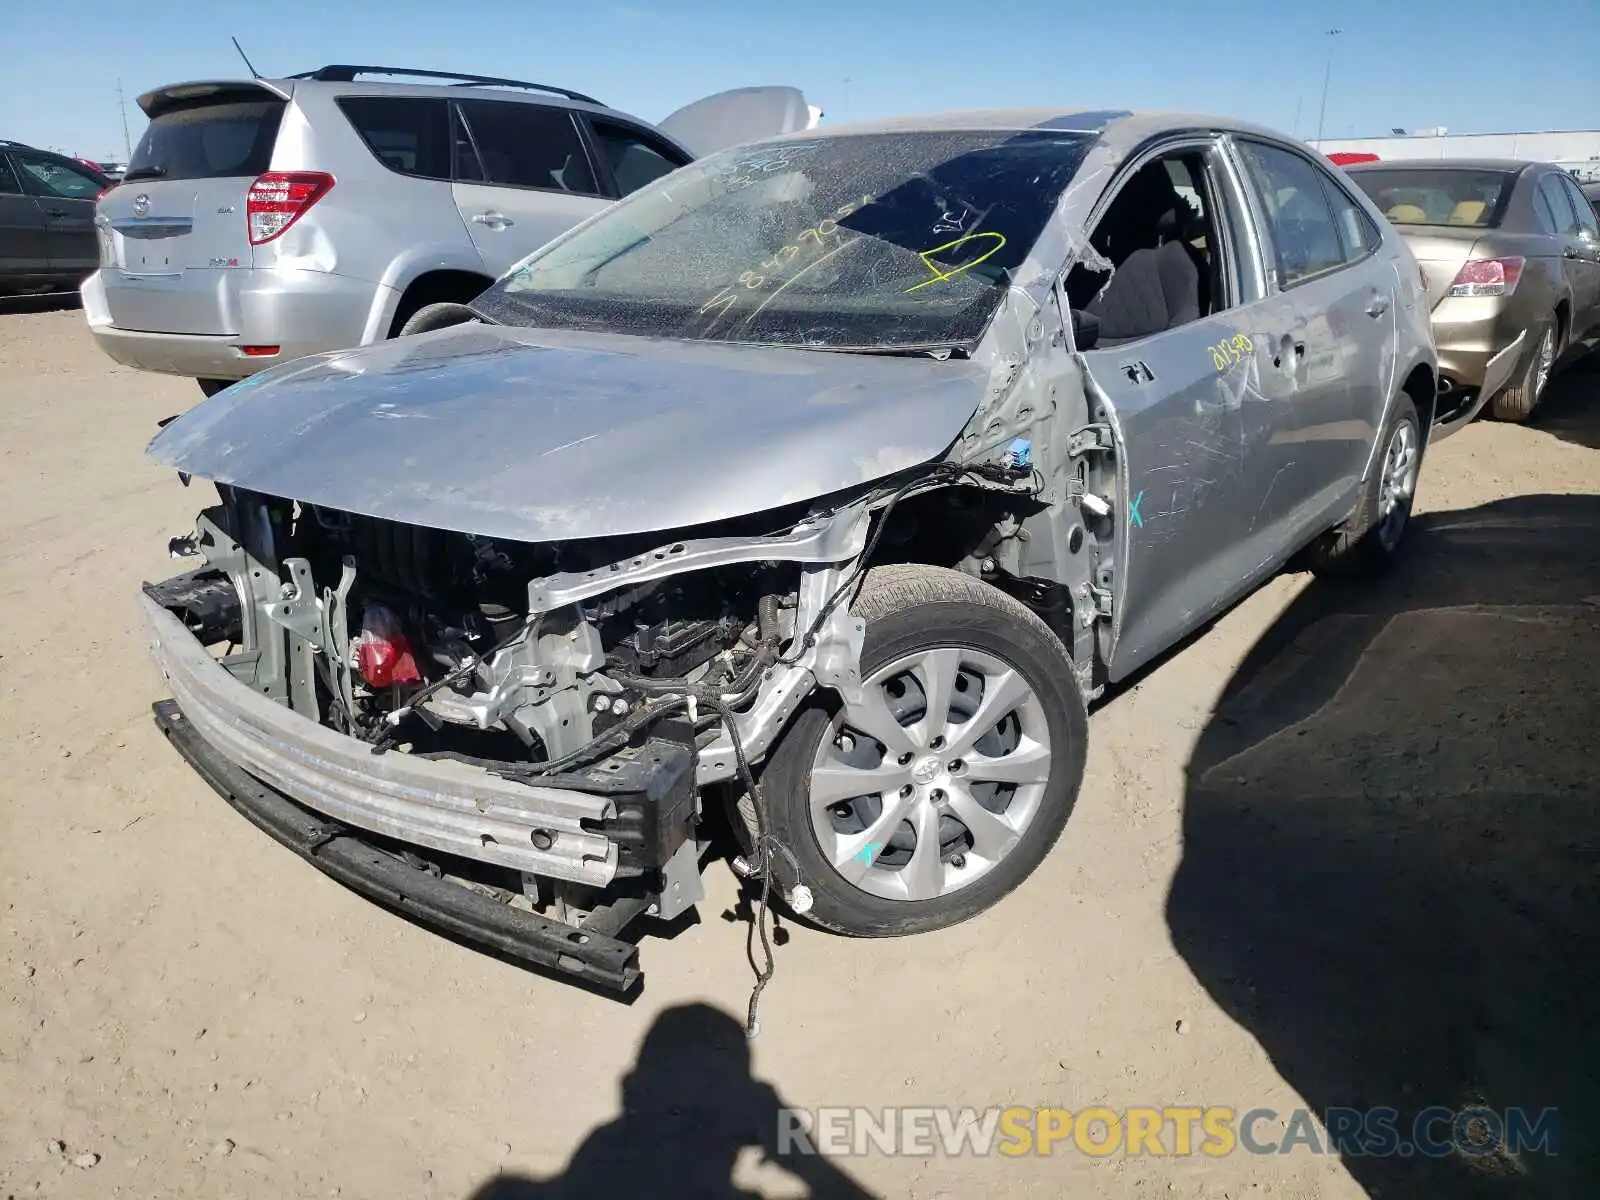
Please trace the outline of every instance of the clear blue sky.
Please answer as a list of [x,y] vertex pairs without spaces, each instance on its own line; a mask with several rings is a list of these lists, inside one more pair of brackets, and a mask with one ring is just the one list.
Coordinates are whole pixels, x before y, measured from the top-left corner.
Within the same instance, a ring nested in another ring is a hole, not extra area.
[[1042,104],[1076,108],[1181,108],[1246,117],[1288,131],[1314,137],[1330,27],[1339,26],[1325,126],[1328,138],[1442,124],[1459,133],[1600,127],[1600,67],[1586,1],[1354,0],[1219,0],[1215,3],[1057,0],[580,0],[211,0],[9,0],[0,39],[0,136],[102,158],[123,156],[115,81],[123,80],[134,141],[144,123],[131,98],[146,88],[185,79],[235,76],[243,70],[227,38],[236,34],[263,75],[284,74],[332,62],[374,62],[536,79],[575,88],[646,119],[659,119],[684,102],[736,85],[794,84],[833,121],[946,108]]

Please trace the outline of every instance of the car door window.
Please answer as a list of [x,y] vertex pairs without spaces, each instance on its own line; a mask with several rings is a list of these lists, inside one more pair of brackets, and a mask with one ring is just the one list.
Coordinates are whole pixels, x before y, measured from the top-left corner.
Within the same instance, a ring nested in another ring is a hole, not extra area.
[[1279,288],[1286,289],[1345,265],[1345,247],[1316,167],[1306,159],[1283,148],[1244,140],[1239,144],[1246,171],[1262,207],[1272,242]]
[[1333,178],[1325,177],[1323,182],[1327,200],[1334,217],[1345,263],[1354,263],[1375,252],[1381,243],[1381,235],[1374,221]]
[[1121,184],[1096,223],[1089,240],[1102,262],[1075,265],[1065,284],[1071,309],[1091,315],[1099,321],[1099,345],[1120,344],[1174,329],[1231,306],[1234,276],[1226,251],[1232,236],[1207,164],[1208,148],[1194,145],[1160,155],[1143,164]]
[[21,183],[16,172],[7,156],[0,154],[0,195],[14,195],[23,194]]
[[449,109],[445,100],[403,97],[355,96],[338,98],[337,104],[373,155],[389,170],[408,176],[444,180],[451,178],[450,162]]
[[1561,189],[1566,196],[1573,210],[1577,235],[1592,242],[1600,238],[1600,222],[1597,221],[1595,212],[1570,177],[1561,176],[1556,178]]
[[1576,236],[1580,227],[1577,216],[1570,201],[1561,186],[1558,177],[1550,174],[1544,174],[1539,178],[1538,191],[1545,199],[1555,219],[1556,232],[1561,235]]
[[659,140],[622,125],[601,121],[592,121],[591,126],[602,157],[611,170],[619,195],[625,196],[684,165],[689,160]]
[[571,113],[564,109],[524,103],[492,101],[465,101],[458,104],[481,163],[485,182],[498,185],[597,195],[595,180]]
[[1536,186],[1532,194],[1533,208],[1542,233],[1554,235],[1561,233],[1562,223],[1557,216],[1558,210],[1551,202],[1544,189]]
[[17,152],[13,157],[21,171],[24,189],[37,195],[70,199],[94,200],[105,188],[105,184],[87,173],[50,157]]

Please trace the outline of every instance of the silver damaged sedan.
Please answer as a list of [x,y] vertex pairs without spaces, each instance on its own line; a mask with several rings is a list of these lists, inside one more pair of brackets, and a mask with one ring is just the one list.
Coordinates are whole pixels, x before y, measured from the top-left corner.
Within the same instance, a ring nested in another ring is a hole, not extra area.
[[638,980],[634,919],[673,920],[700,899],[711,830],[724,822],[743,843],[738,867],[821,926],[851,935],[900,935],[943,927],[987,910],[1030,876],[1067,824],[1085,771],[1086,704],[1285,567],[1374,573],[1400,553],[1425,446],[1453,428],[1434,421],[1437,365],[1417,262],[1361,191],[1307,147],[1267,130],[1210,117],[1004,110],[918,118],[797,135],[722,152],[681,169],[588,220],[517,265],[446,329],[273,367],[167,423],[148,450],[158,463],[214,483],[219,498],[171,548],[197,569],[143,589],[150,645],[174,699],[156,705],[157,722],[202,776],[257,825],[339,880],[428,924],[606,989]]

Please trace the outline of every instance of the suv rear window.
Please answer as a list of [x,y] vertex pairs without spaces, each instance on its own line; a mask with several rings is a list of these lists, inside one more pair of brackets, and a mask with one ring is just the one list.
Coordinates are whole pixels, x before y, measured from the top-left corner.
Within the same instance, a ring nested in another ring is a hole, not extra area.
[[127,174],[171,180],[256,176],[268,170],[285,102],[275,97],[210,99],[165,108],[154,116],[131,156]]
[[1484,228],[1498,226],[1509,194],[1513,176],[1505,171],[1447,168],[1394,168],[1351,171],[1350,176],[1395,225],[1451,225]]
[[451,178],[449,151],[449,110],[444,99],[367,96],[340,97],[336,102],[367,146],[383,165],[398,173],[412,176],[447,180]]

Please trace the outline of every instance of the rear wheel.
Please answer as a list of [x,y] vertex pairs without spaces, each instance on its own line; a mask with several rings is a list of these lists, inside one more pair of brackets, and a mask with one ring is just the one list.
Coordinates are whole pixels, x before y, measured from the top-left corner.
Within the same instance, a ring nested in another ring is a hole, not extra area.
[[1558,323],[1553,315],[1539,329],[1534,348],[1524,369],[1516,382],[1507,386],[1490,401],[1489,408],[1493,417],[1503,421],[1524,422],[1530,418],[1537,407],[1550,378],[1558,350]]
[[1364,489],[1360,502],[1350,517],[1311,548],[1311,568],[1318,573],[1346,575],[1378,574],[1397,560],[1409,522],[1423,453],[1423,439],[1417,410],[1411,398],[1403,392],[1395,401],[1382,435],[1382,454]]
[[454,302],[441,302],[426,305],[419,309],[404,322],[395,336],[402,337],[481,320],[468,306]]
[[196,381],[205,396],[209,398],[238,381],[229,380],[200,378]]
[[772,831],[793,855],[815,899],[809,917],[828,929],[859,936],[895,936],[946,927],[981,913],[1019,885],[1035,869],[1058,838],[1074,806],[1084,771],[1087,730],[1084,702],[1064,646],[1030,610],[1004,593],[958,572],[921,566],[887,566],[869,572],[854,611],[866,621],[860,701],[810,707],[787,730],[762,776]]

